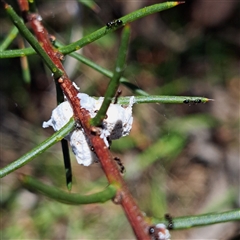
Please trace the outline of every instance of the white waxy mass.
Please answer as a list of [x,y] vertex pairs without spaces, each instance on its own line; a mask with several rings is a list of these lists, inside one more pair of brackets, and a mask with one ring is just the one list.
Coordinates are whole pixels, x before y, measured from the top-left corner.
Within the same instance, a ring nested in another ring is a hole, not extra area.
[[[114,140],[129,134],[132,127],[133,120],[132,113],[132,107],[134,103],[134,97],[131,96],[129,104],[126,108],[119,104],[113,104],[111,103],[108,109],[106,118],[103,121],[102,126],[100,129],[100,136],[104,141],[107,147],[109,147],[109,143],[108,140]],[[88,166],[97,161],[97,158],[95,154],[91,149],[89,142],[82,129],[76,129],[64,137],[70,142],[73,152],[79,164],[86,166]],[[52,127],[56,131],[62,128],[70,119],[73,115],[72,108],[67,100],[56,107],[52,112],[51,118],[48,122],[43,122],[43,128]],[[97,112],[100,108],[104,99],[105,98],[101,97],[97,100],[84,93],[80,93],[77,95],[80,100],[82,109],[83,108],[89,111],[91,118],[95,116]]]

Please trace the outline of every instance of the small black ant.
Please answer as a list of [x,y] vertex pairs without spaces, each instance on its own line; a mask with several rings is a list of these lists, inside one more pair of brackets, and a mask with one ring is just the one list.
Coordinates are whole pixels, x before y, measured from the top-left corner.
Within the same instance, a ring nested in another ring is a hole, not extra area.
[[48,34],[48,39],[49,37],[50,42],[54,44],[56,41],[56,37],[54,35]]
[[82,126],[79,120],[77,120],[76,122],[75,120],[74,128],[77,130],[82,130]]
[[115,157],[114,158],[114,159],[120,168],[120,172],[122,175],[125,171],[125,168],[120,159],[121,158]]
[[194,100],[194,103],[196,104],[201,103],[201,99],[198,99]]
[[108,30],[109,29],[113,27],[117,27],[122,25],[123,24],[122,20],[118,19],[116,20],[111,21],[106,24]]
[[168,229],[170,230],[173,229],[174,225],[173,223],[173,219],[171,215],[170,214],[166,214],[164,216],[165,218],[168,222],[167,230]]
[[200,99],[191,100],[189,99],[185,99],[183,102],[183,103],[188,104],[192,103],[197,104],[202,102],[202,100]]

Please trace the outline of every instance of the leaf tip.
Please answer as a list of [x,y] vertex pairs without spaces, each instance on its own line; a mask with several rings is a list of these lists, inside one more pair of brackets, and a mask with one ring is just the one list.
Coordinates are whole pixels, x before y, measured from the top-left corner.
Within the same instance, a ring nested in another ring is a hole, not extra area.
[[177,5],[184,4],[186,2],[184,1],[179,1],[178,0]]
[[67,183],[67,188],[69,192],[71,191],[72,187],[72,182],[68,182],[70,183]]
[[174,7],[178,5],[183,4],[186,2],[184,1],[170,1],[168,2],[172,8],[173,7]]
[[206,102],[212,101],[216,101],[213,99],[208,99],[207,97]]
[[3,0],[1,0],[1,2],[5,9],[6,9],[10,6]]

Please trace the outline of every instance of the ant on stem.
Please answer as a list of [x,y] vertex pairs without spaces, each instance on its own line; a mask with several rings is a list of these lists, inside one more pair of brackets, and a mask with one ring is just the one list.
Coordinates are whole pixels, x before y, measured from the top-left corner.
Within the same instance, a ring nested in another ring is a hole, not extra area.
[[122,20],[118,19],[117,20],[113,20],[109,22],[106,24],[108,30],[109,29],[115,27],[121,26],[123,24]]

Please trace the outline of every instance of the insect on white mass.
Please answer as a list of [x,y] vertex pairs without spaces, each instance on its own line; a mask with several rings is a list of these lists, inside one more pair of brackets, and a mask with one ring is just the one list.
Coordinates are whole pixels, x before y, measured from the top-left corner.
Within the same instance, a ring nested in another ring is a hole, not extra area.
[[[104,141],[107,147],[109,147],[109,144],[108,140],[114,140],[129,134],[132,127],[133,118],[132,115],[132,107],[135,101],[133,95],[130,99],[129,104],[126,108],[119,104],[110,104],[107,113],[107,118],[103,120],[102,126],[100,129],[100,136]],[[88,166],[97,161],[97,158],[89,143],[89,142],[82,129],[76,129],[64,137],[70,142],[70,145],[73,152],[79,164],[86,166]],[[70,119],[73,115],[72,108],[67,100],[56,107],[52,112],[51,118],[48,122],[43,122],[43,128],[51,126],[56,131],[62,128]],[[83,108],[89,111],[91,118],[95,116],[97,111],[99,110],[105,98],[101,97],[97,100],[84,93],[80,93],[77,95],[80,100],[82,109]]]
[[153,240],[170,240],[171,235],[170,234],[168,230],[164,224],[160,223],[154,226],[150,226],[149,231],[149,233]]

